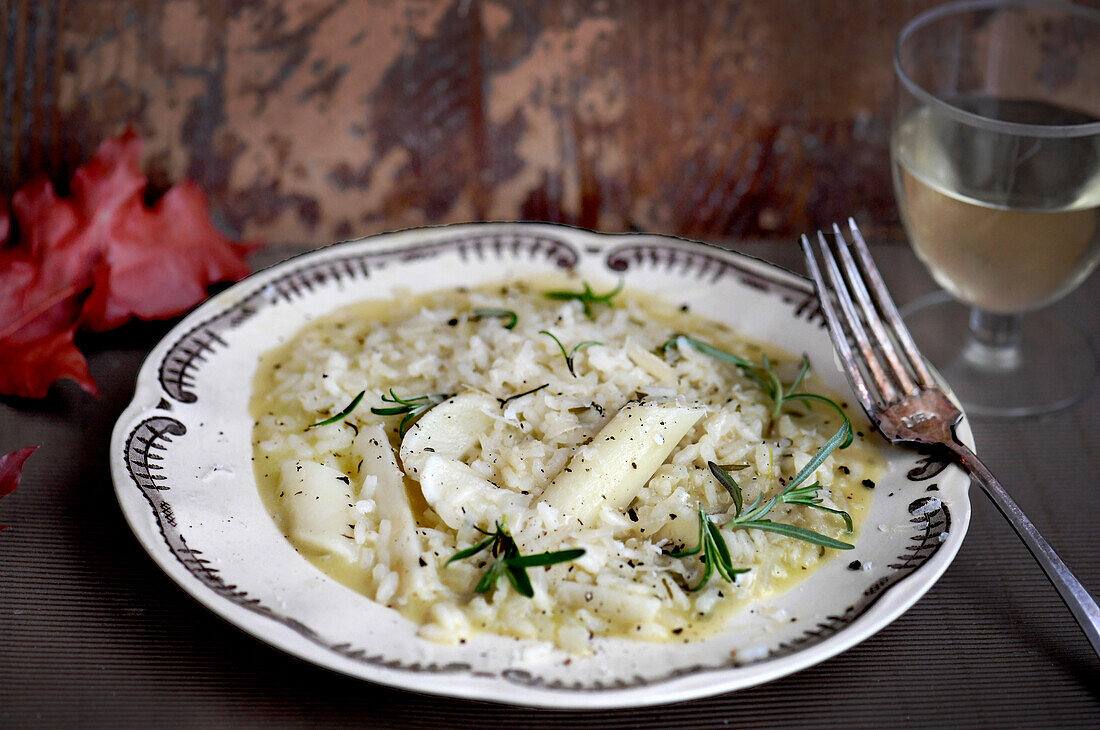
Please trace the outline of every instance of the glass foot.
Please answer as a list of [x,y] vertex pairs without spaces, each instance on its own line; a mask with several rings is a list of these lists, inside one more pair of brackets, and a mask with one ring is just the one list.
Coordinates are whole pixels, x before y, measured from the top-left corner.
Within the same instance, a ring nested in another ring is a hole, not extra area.
[[1016,417],[1044,414],[1068,407],[1086,395],[1095,382],[1098,370],[1097,352],[1088,338],[1079,328],[1047,309],[1024,315],[1021,349],[1010,352],[989,353],[969,336],[970,307],[958,302],[945,292],[936,292],[916,300],[901,308],[901,313],[919,348],[952,388],[968,414],[975,416]]

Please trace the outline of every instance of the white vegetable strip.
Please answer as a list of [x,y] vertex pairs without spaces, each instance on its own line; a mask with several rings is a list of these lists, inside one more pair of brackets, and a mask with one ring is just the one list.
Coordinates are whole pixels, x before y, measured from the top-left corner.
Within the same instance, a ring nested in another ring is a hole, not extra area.
[[442,457],[459,460],[478,443],[479,437],[491,428],[493,421],[492,411],[499,406],[494,399],[484,393],[468,392],[453,397],[429,410],[406,433],[400,447],[401,462],[407,473],[417,480],[428,457],[434,454]]
[[381,423],[362,426],[352,446],[362,460],[360,475],[362,481],[376,480],[372,495],[379,518],[390,520],[391,538],[388,544],[378,548],[388,550],[390,565],[400,577],[396,595],[418,594],[438,583],[432,570],[420,564],[422,547],[402,474],[397,464],[394,453]]
[[530,500],[527,496],[499,487],[480,476],[464,463],[431,454],[423,466],[420,482],[422,492],[426,500],[449,527],[457,529],[464,525],[475,525],[491,530],[496,521],[510,515],[514,516],[527,510]]
[[358,547],[351,535],[355,516],[350,478],[338,470],[310,461],[290,461],[283,464],[280,500],[285,524],[289,537],[321,553],[336,553],[354,561],[358,559]]
[[679,442],[702,416],[705,409],[671,403],[628,403],[604,427],[590,443],[580,448],[566,466],[548,486],[541,498],[558,512],[575,517],[584,524],[592,523],[604,504],[616,509],[625,509]]
[[628,590],[573,583],[560,583],[556,596],[567,605],[574,608],[586,608],[605,620],[625,621],[635,623],[644,623],[654,620],[661,606],[661,600],[654,596],[648,596]]

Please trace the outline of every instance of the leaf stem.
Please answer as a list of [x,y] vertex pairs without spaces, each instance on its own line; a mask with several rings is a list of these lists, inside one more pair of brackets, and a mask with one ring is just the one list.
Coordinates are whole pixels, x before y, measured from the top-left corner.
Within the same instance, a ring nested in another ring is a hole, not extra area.
[[568,353],[564,346],[557,337],[547,330],[540,330],[538,334],[544,334],[552,338],[559,348],[565,360],[568,369],[571,375],[577,378],[574,368],[574,357],[579,350],[593,346],[600,346],[604,343],[596,341],[583,341],[577,344]]
[[544,384],[521,393],[505,398],[496,398],[502,410],[509,402],[539,391],[550,386],[548,382]]

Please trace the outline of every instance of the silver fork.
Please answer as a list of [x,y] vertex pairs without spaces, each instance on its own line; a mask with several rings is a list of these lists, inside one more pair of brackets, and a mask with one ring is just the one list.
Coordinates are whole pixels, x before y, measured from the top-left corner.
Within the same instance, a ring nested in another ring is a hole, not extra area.
[[881,433],[892,442],[938,445],[969,473],[1002,513],[1037,560],[1081,626],[1094,650],[1100,656],[1100,607],[980,459],[956,437],[955,428],[962,415],[932,377],[903,322],[870,255],[869,250],[853,219],[847,220],[853,241],[850,246],[839,226],[833,225],[833,247],[820,230],[817,236],[825,273],[824,277],[808,236],[802,235],[801,244],[835,346],[844,363],[847,375],[866,413]]

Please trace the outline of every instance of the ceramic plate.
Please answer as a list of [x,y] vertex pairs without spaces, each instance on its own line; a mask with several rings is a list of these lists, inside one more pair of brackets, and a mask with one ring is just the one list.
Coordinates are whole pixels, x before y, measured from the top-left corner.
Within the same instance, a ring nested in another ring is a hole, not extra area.
[[703,244],[650,235],[604,235],[550,225],[480,224],[401,232],[340,244],[291,259],[254,275],[212,298],[183,320],[152,352],[138,375],[135,398],[114,429],[110,462],[120,505],[141,544],[166,573],[198,601],[248,633],[307,661],[366,680],[422,692],[547,707],[622,707],[677,701],[756,685],[820,662],[862,641],[899,616],[930,588],[957,553],[969,521],[968,480],[958,469],[911,450],[889,449],[887,474],[877,485],[874,502],[853,550],[832,561],[794,589],[741,613],[720,636],[690,644],[649,644],[620,639],[599,640],[594,657],[571,657],[546,644],[480,635],[464,645],[446,646],[419,639],[411,622],[324,575],[292,549],[262,505],[252,471],[249,402],[258,356],[291,336],[307,322],[358,299],[389,297],[396,286],[419,291],[571,269],[600,287],[620,280],[727,323],[742,334],[809,355],[820,376],[838,392],[851,392],[836,362],[810,282],[765,262]]

